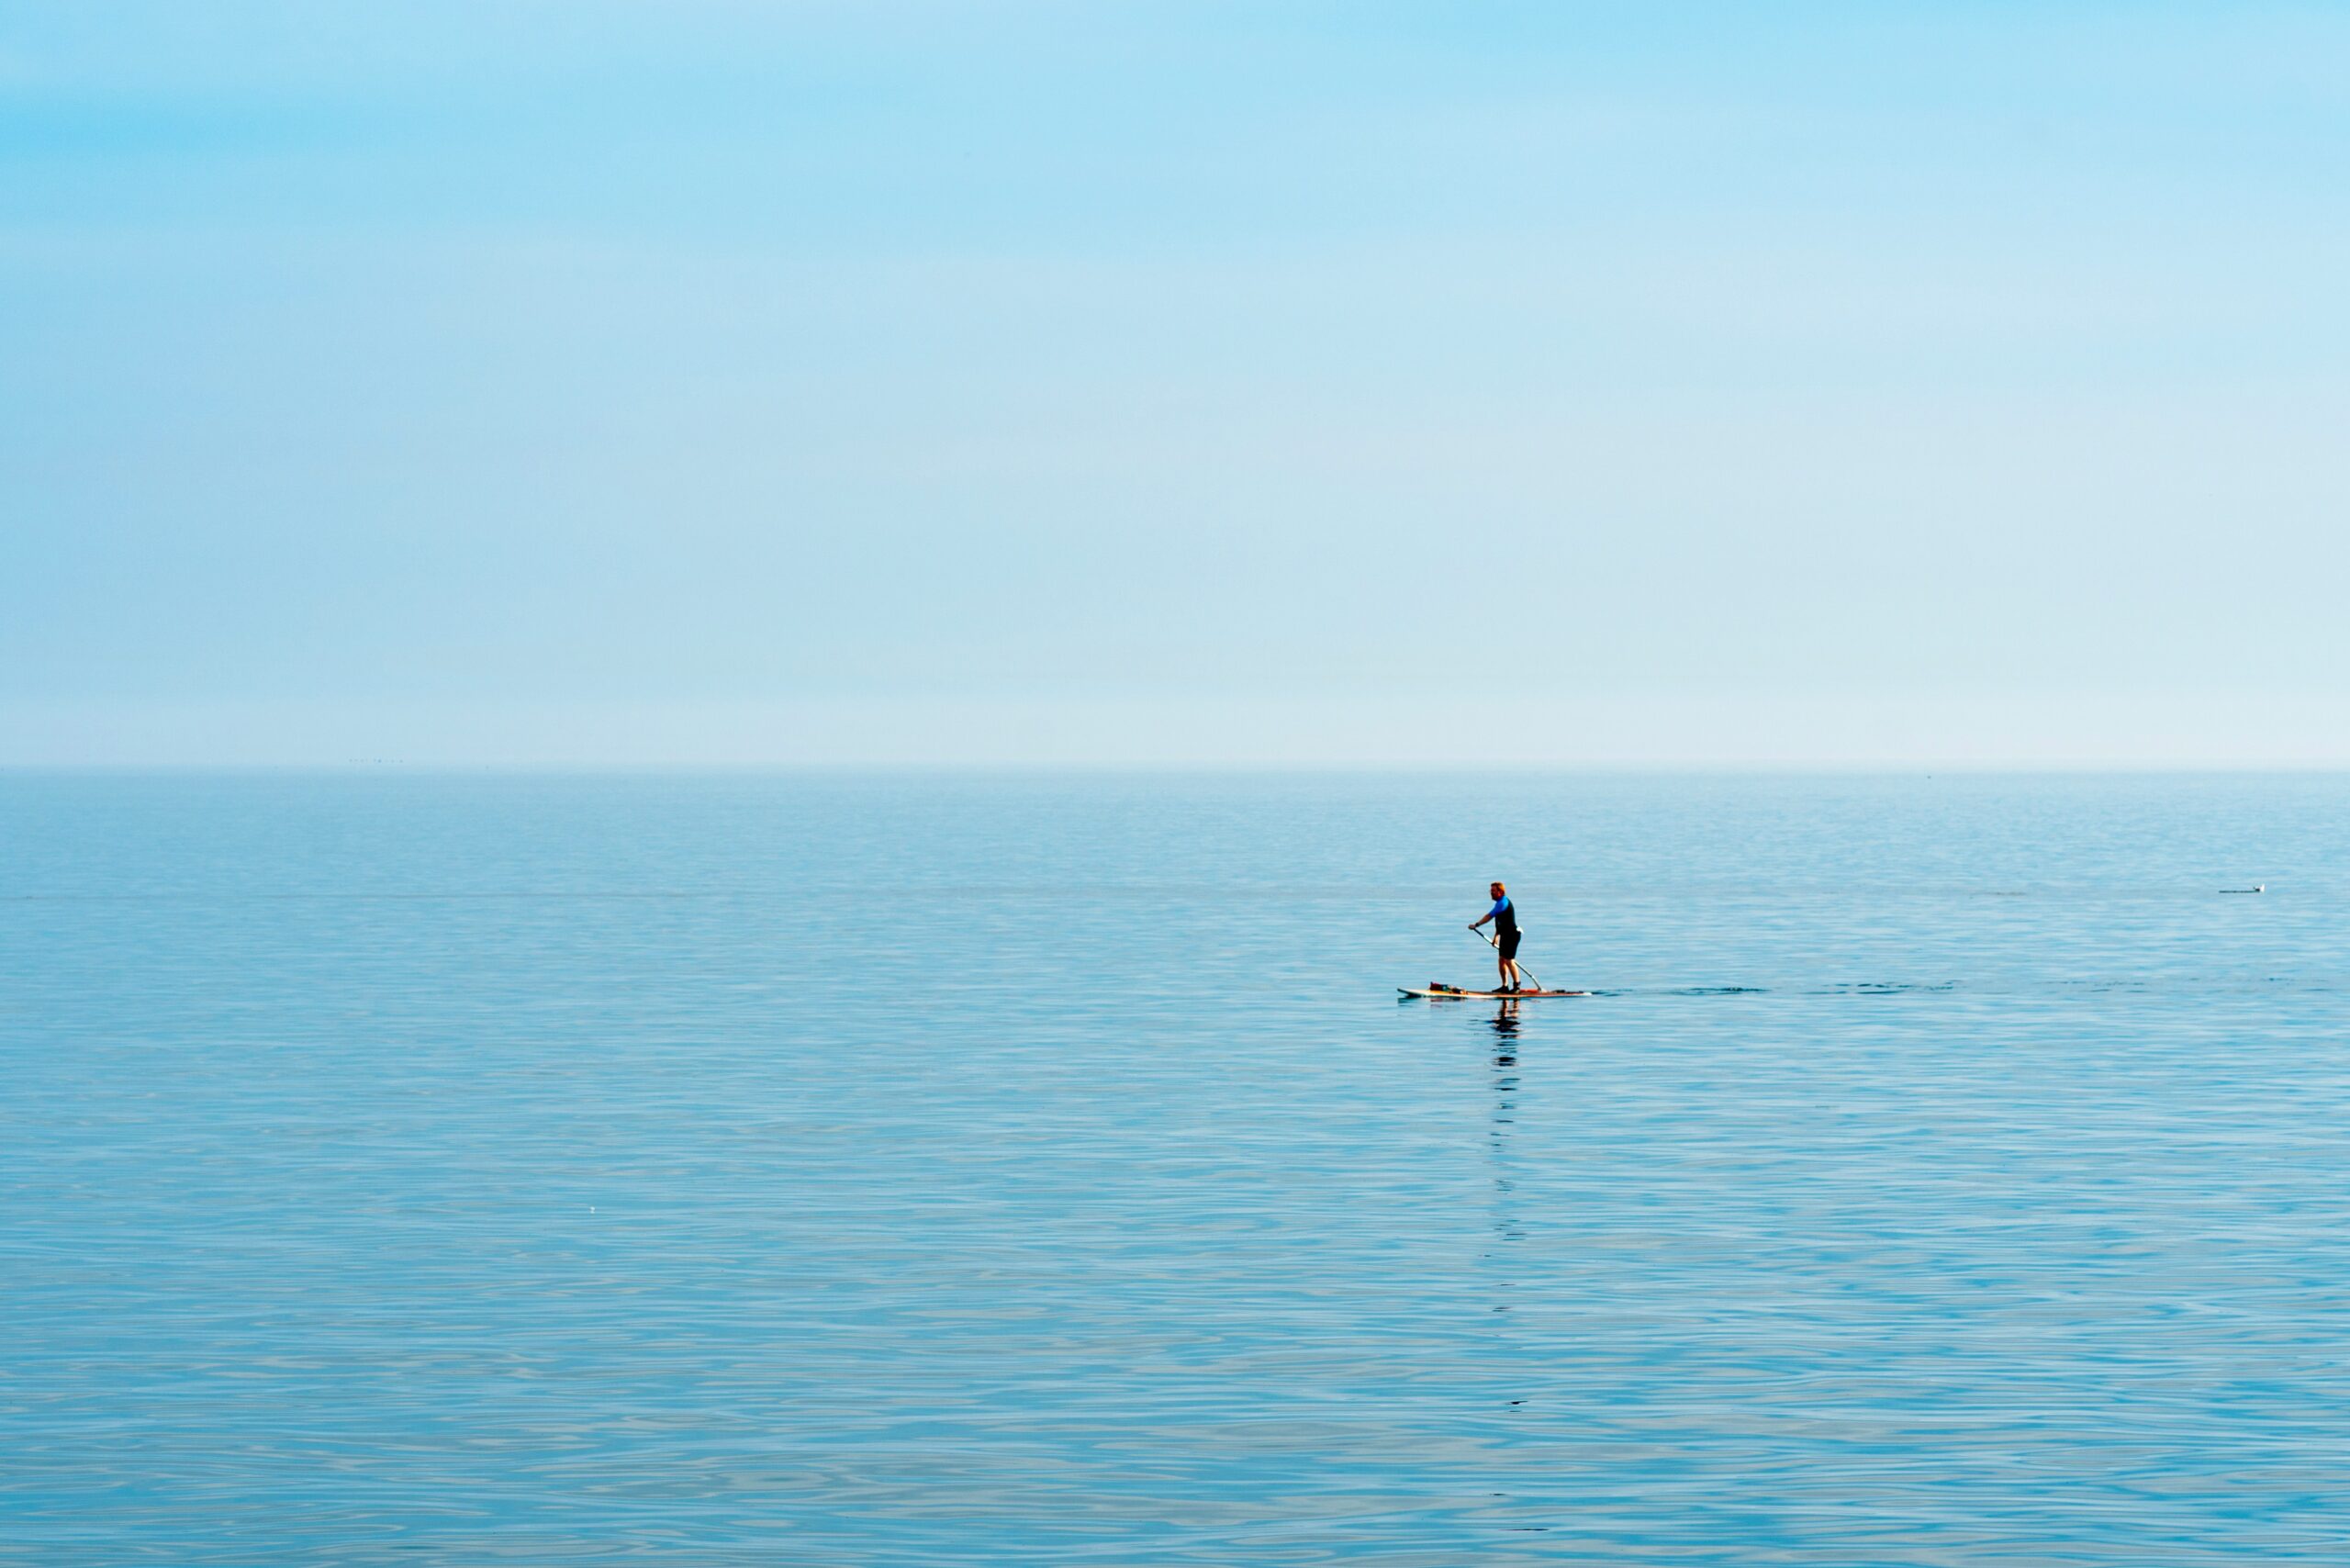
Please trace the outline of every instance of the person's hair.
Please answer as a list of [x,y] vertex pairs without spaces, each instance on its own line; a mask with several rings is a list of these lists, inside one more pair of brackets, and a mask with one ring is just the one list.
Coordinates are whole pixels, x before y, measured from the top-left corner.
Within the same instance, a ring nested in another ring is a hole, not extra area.
[[1493,881],[1490,885],[1493,889],[1506,892],[1505,884],[1497,879]]

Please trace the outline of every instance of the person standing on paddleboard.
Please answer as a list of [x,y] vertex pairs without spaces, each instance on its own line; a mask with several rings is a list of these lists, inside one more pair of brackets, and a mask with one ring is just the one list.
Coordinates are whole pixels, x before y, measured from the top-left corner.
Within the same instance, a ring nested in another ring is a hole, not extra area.
[[1489,921],[1494,923],[1494,939],[1499,958],[1500,991],[1512,991],[1523,989],[1516,958],[1521,938],[1515,910],[1503,881],[1490,883],[1490,892],[1495,902],[1486,913],[1469,926],[1473,931],[1479,931]]

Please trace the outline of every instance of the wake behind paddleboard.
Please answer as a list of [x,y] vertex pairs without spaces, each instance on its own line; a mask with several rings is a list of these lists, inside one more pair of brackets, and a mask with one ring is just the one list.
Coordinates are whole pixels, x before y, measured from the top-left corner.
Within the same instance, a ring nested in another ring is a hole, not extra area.
[[1433,983],[1427,988],[1397,988],[1403,995],[1419,998],[1480,999],[1507,1001],[1529,999],[1591,996],[1594,992],[1578,990],[1557,990],[1503,991],[1468,990]]

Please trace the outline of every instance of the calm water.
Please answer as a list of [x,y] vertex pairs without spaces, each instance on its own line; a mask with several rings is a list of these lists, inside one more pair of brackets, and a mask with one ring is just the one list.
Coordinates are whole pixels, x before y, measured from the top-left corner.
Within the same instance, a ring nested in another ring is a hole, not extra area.
[[[337,1562],[2207,1564],[2344,1562],[2350,1524],[2350,779],[843,779],[0,775],[0,1562]],[[1483,981],[1491,953],[1462,929],[1497,874],[1518,894],[1534,974],[1604,996],[1524,1004],[1397,1002],[1398,983]]]

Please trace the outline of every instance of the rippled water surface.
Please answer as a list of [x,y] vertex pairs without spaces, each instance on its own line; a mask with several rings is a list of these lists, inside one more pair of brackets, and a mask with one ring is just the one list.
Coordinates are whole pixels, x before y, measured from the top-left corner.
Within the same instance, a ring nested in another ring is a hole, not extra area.
[[[16,776],[0,797],[0,1562],[330,1562],[2211,1564],[2350,1561],[2350,782],[2338,778],[901,778]],[[1398,984],[1483,982],[1492,955],[1464,930],[1492,876],[1512,881],[1537,976],[1602,995],[1523,1004],[1398,1002]]]

